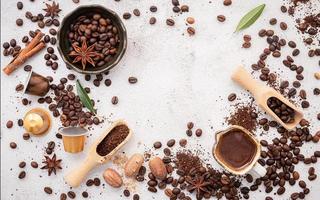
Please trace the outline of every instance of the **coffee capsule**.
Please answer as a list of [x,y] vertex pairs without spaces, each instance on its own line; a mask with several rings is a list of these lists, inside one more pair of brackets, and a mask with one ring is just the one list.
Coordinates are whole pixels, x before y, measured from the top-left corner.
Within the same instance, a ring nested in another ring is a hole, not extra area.
[[65,151],[71,153],[77,153],[83,151],[84,147],[85,140],[87,131],[85,128],[77,127],[68,127],[64,128],[60,128],[59,131],[59,132],[62,136],[62,137],[64,148]]
[[50,88],[49,80],[41,75],[38,74],[32,71],[31,71],[28,77],[25,86],[26,84],[26,87],[24,93],[39,96],[45,96],[48,92]]
[[234,174],[238,175],[242,175],[250,171],[254,172],[261,177],[265,175],[266,169],[257,162],[260,156],[261,150],[261,146],[259,142],[249,131],[242,127],[234,125],[226,130],[222,131],[216,133],[216,143],[213,148],[213,155],[217,162],[222,165],[225,169]]
[[45,134],[50,128],[51,124],[51,119],[49,113],[45,110],[41,108],[34,108],[27,112],[24,118],[24,127],[27,132],[37,136]]

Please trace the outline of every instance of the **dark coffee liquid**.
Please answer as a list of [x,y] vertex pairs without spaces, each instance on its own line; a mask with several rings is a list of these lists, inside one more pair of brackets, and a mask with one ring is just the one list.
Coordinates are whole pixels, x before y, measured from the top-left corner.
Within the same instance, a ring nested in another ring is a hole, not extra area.
[[217,153],[221,161],[222,160],[229,167],[235,170],[239,169],[243,167],[252,162],[257,152],[257,147],[255,141],[249,136],[240,130],[233,130],[229,132],[224,134],[223,134],[218,143],[217,148]]

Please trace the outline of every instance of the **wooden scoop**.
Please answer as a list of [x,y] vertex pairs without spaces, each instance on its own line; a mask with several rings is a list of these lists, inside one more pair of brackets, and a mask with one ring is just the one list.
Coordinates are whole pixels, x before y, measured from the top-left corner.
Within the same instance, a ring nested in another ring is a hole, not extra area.
[[[125,144],[126,144],[131,137],[132,135],[132,131],[123,120],[118,120],[111,125],[92,145],[89,150],[87,157],[83,163],[78,167],[74,169],[70,172],[64,177],[65,181],[71,186],[74,187],[78,187],[81,183],[82,181],[91,170],[98,165],[103,164],[111,160],[112,156]],[[126,125],[129,129],[129,133],[125,140],[114,149],[110,153],[105,156],[101,156],[96,152],[97,147],[100,143],[110,132],[114,127],[118,126],[121,125]]]
[[[232,75],[232,80],[233,80],[243,87],[251,92],[255,98],[259,106],[261,107],[279,123],[285,128],[288,130],[290,130],[296,127],[296,125],[300,122],[303,117],[303,114],[301,110],[300,110],[283,96],[275,90],[273,88],[263,85],[252,78],[252,76],[247,72],[243,66],[239,66],[234,72]],[[267,100],[271,97],[275,97],[280,100],[295,111],[294,121],[291,123],[285,123],[268,107],[267,102]]]

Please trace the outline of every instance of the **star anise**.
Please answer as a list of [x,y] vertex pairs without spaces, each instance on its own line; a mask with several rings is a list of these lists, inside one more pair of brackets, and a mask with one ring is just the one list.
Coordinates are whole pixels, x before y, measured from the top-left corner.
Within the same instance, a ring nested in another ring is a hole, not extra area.
[[93,66],[95,66],[95,63],[92,58],[94,58],[100,56],[100,54],[96,52],[95,51],[95,44],[94,44],[89,47],[87,47],[87,45],[86,41],[83,41],[82,44],[81,48],[74,43],[72,46],[74,50],[69,53],[69,56],[75,57],[73,61],[73,63],[76,63],[81,61],[83,69],[84,70],[85,70],[87,62],[91,64]]
[[56,4],[55,0],[51,5],[46,3],[46,7],[48,8],[42,9],[46,12],[45,16],[48,17],[54,18],[55,16],[59,16],[58,13],[62,10],[59,8],[59,4],[60,3]]
[[207,187],[210,185],[210,182],[206,181],[204,175],[200,175],[202,176],[197,176],[192,178],[186,179],[187,183],[189,184],[187,188],[190,193],[193,193],[191,192],[196,191],[196,196],[197,200],[201,200],[206,193],[210,193],[210,192]]
[[61,164],[60,164],[62,160],[61,159],[57,160],[56,158],[56,154],[55,153],[51,159],[49,156],[45,156],[45,161],[41,162],[45,164],[41,169],[47,169],[48,171],[48,173],[49,177],[52,173],[56,174],[56,172],[58,169],[62,169]]

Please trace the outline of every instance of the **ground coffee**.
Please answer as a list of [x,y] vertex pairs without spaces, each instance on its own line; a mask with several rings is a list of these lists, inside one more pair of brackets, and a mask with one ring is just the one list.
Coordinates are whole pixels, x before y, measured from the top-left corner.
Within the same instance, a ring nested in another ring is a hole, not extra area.
[[129,133],[129,128],[125,125],[121,125],[114,127],[111,131],[99,144],[96,149],[97,153],[101,156],[105,156],[107,155],[120,144],[125,140]]

